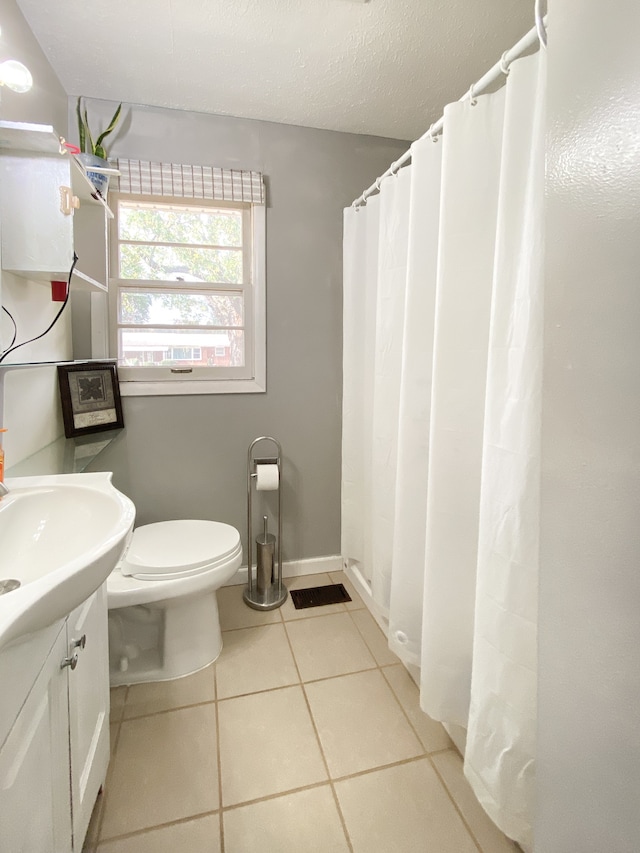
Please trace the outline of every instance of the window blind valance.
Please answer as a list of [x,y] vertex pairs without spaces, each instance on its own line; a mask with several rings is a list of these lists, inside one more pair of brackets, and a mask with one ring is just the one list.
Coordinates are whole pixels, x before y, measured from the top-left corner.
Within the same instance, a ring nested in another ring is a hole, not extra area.
[[265,196],[263,176],[260,172],[202,166],[123,159],[119,158],[112,163],[120,172],[117,189],[123,193],[210,199],[265,204]]

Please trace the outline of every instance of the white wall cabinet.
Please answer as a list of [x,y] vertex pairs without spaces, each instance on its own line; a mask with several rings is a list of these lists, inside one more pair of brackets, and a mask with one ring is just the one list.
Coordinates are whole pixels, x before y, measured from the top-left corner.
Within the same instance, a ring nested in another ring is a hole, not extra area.
[[[0,676],[9,697],[0,704],[0,849],[4,853],[80,853],[96,797],[105,777],[109,759],[109,693],[106,590],[103,586],[53,629],[47,629],[0,653]],[[38,673],[37,668],[42,662],[43,647],[49,650]]]
[[[70,154],[60,154],[59,138],[51,126],[0,122],[0,162],[2,239],[1,252],[3,269],[31,280],[67,280],[75,249],[79,257],[72,281],[73,290],[107,291],[107,218],[113,214],[99,196],[80,165]],[[73,198],[77,208],[67,204]]]

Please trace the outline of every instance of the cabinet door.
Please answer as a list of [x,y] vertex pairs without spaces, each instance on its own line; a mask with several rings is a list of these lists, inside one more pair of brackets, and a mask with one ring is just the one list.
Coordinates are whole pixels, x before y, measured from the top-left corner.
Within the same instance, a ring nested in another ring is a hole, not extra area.
[[67,675],[60,665],[67,652],[66,630],[62,629],[0,752],[0,848],[3,853],[71,853],[71,813],[69,777],[67,694]]
[[[69,671],[69,734],[71,765],[71,792],[73,807],[73,824],[74,850],[79,853],[82,847],[97,794],[105,779],[109,760],[109,685],[106,590],[104,585],[85,602],[70,614],[67,625],[68,655],[78,652],[78,664],[74,671]],[[83,635],[86,639],[84,646],[74,644],[81,643]]]
[[70,186],[71,180],[69,157],[10,154],[0,157],[2,192],[2,268],[35,279],[66,278],[73,258],[73,217],[62,213],[60,206],[60,185]]

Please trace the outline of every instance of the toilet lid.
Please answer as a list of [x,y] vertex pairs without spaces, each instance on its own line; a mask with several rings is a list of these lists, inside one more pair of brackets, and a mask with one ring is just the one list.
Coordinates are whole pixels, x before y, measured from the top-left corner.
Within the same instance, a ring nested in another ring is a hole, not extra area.
[[233,557],[240,547],[240,537],[238,531],[230,525],[218,522],[199,520],[175,520],[144,525],[135,529],[128,548],[119,565],[122,574],[142,578],[173,577],[195,573],[199,570],[208,569]]

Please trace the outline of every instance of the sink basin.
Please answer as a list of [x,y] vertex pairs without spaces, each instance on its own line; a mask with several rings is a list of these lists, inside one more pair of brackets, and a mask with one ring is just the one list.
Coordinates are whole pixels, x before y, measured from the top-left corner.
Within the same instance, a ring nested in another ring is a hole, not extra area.
[[6,590],[0,597],[0,648],[18,637],[45,627],[64,617],[85,600],[102,584],[120,558],[135,518],[135,508],[132,502],[112,486],[110,473],[75,474],[7,479],[9,494],[0,500],[0,587]]

